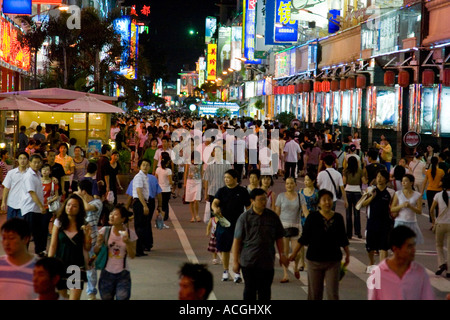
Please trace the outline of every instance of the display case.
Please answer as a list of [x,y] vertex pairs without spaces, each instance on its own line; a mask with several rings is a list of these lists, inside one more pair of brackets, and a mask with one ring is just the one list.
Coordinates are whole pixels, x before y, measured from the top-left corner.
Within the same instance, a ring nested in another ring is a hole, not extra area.
[[300,93],[296,95],[297,102],[297,106],[296,115],[297,119],[301,121],[304,121],[304,108],[303,103],[304,103],[303,99],[303,95],[304,94]]
[[439,124],[439,129],[440,135],[444,137],[450,137],[450,87],[441,87],[440,100]]
[[331,111],[333,115],[332,124],[334,125],[338,125],[339,123],[340,116],[341,112],[341,105],[340,92],[338,91],[333,91],[331,94]]
[[375,111],[375,125],[376,129],[381,128],[398,130],[399,106],[399,98],[401,95],[399,85],[394,87],[374,87],[373,95],[375,93],[375,106],[373,106]]
[[436,134],[437,130],[437,116],[438,98],[438,94],[439,88],[436,84],[435,86],[429,87],[422,86],[421,91],[420,116],[420,133],[425,134]]
[[341,110],[340,121],[339,125],[346,126],[348,126],[350,122],[351,116],[351,95],[350,91],[341,91]]
[[333,122],[331,106],[332,92],[324,92],[323,95],[323,101],[324,109],[325,113],[324,122],[331,125]]

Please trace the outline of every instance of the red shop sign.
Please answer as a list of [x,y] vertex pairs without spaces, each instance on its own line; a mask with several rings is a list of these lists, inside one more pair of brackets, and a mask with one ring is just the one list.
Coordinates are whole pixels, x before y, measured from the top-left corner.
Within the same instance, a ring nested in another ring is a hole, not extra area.
[[410,131],[406,133],[403,138],[403,141],[407,147],[413,148],[419,145],[421,141],[420,135],[416,132],[414,131]]

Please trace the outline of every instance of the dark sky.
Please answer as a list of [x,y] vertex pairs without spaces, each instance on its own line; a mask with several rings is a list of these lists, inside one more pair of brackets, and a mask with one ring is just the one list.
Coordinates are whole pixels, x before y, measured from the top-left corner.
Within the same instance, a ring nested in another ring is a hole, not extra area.
[[[205,47],[205,18],[208,16],[217,16],[220,8],[215,5],[218,0],[165,0],[139,1],[127,0],[126,5],[136,4],[136,9],[139,10],[144,4],[151,7],[151,11],[148,22],[149,28],[149,36],[145,44],[144,50],[150,55],[153,61],[158,60],[159,65],[165,65],[171,80],[174,81],[185,64],[189,64],[189,69],[193,70],[198,57],[203,54]],[[195,30],[195,35],[188,34],[190,29]]]

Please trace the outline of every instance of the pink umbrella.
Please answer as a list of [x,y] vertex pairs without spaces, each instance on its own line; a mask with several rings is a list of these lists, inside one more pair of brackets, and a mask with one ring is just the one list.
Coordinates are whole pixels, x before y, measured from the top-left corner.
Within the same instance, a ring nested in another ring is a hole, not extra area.
[[88,92],[85,96],[55,107],[53,111],[58,112],[68,112],[91,113],[124,113],[125,111],[120,108],[92,97]]
[[20,95],[16,94],[9,96],[0,100],[0,110],[26,111],[54,111],[53,108],[45,104],[32,100]]

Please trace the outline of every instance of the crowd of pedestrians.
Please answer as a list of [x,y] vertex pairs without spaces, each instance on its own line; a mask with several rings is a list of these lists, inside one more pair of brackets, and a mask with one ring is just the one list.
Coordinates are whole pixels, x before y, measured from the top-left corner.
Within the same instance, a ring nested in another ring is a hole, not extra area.
[[[447,271],[449,255],[443,252],[445,235],[450,242],[448,203],[449,181],[448,149],[438,154],[431,145],[424,154],[418,149],[412,161],[402,159],[396,164],[389,141],[384,135],[373,147],[363,151],[358,133],[344,138],[338,130],[331,134],[329,130],[301,130],[297,125],[286,127],[272,121],[233,119],[199,119],[161,114],[120,115],[113,119],[109,138],[116,144],[103,144],[99,159],[90,161],[82,147],[69,139],[63,130],[54,130],[45,135],[39,132],[27,141],[21,133],[16,165],[10,171],[2,164],[8,156],[1,152],[0,171],[2,198],[1,210],[6,213],[8,221],[24,220],[29,229],[26,233],[16,226],[7,227],[4,232],[18,232],[26,248],[32,237],[36,255],[42,259],[46,257],[58,258],[64,269],[76,265],[80,271],[79,279],[70,286],[60,284],[69,277],[67,273],[51,273],[46,265],[39,266],[58,280],[47,295],[54,298],[79,299],[85,288],[89,299],[96,299],[99,292],[101,299],[131,299],[131,280],[128,259],[147,256],[154,246],[152,227],[170,229],[169,201],[180,196],[189,209],[191,223],[207,222],[208,251],[212,253],[213,264],[221,263],[223,268],[222,281],[245,282],[243,300],[270,300],[277,249],[284,273],[281,283],[289,282],[288,263],[294,261],[294,277],[300,279],[300,271],[306,270],[308,275],[308,299],[323,299],[324,289],[328,299],[339,299],[340,272],[350,263],[349,241],[354,236],[360,239],[365,237],[368,260],[367,273],[372,273],[379,266],[384,270],[397,262],[397,252],[414,237],[414,245],[423,243],[423,236],[415,217],[423,212],[422,201],[427,198],[430,215],[430,228],[436,231],[436,246],[439,254],[436,274],[440,275]],[[100,259],[103,245],[107,251],[107,259],[97,280],[96,259]],[[412,231],[393,243],[390,236],[400,226]],[[200,217],[199,204],[203,198],[210,213],[206,220]],[[276,179],[284,179],[285,191],[278,194],[272,189]],[[244,138],[228,136],[227,129],[248,131]],[[130,154],[129,168],[118,160],[124,151]],[[120,173],[132,176],[130,183],[124,186],[118,177]],[[361,210],[367,206],[367,226],[361,225]],[[126,203],[117,203],[120,191],[128,196]],[[335,212],[339,200],[344,202],[345,212]],[[36,259],[21,252],[25,264]],[[271,137],[271,129],[278,129],[279,139]],[[27,142],[38,139],[45,149]],[[371,290],[369,298],[384,297]],[[304,182],[304,188],[297,188],[300,177]],[[181,128],[191,136],[178,134]],[[60,208],[52,212],[54,201]],[[389,260],[388,250],[396,254]],[[377,253],[380,259],[379,264],[374,261]],[[422,281],[427,281],[426,275],[422,275]],[[194,124],[200,120],[201,128]],[[158,217],[164,221],[157,224]],[[257,136],[266,132],[266,137]]]

